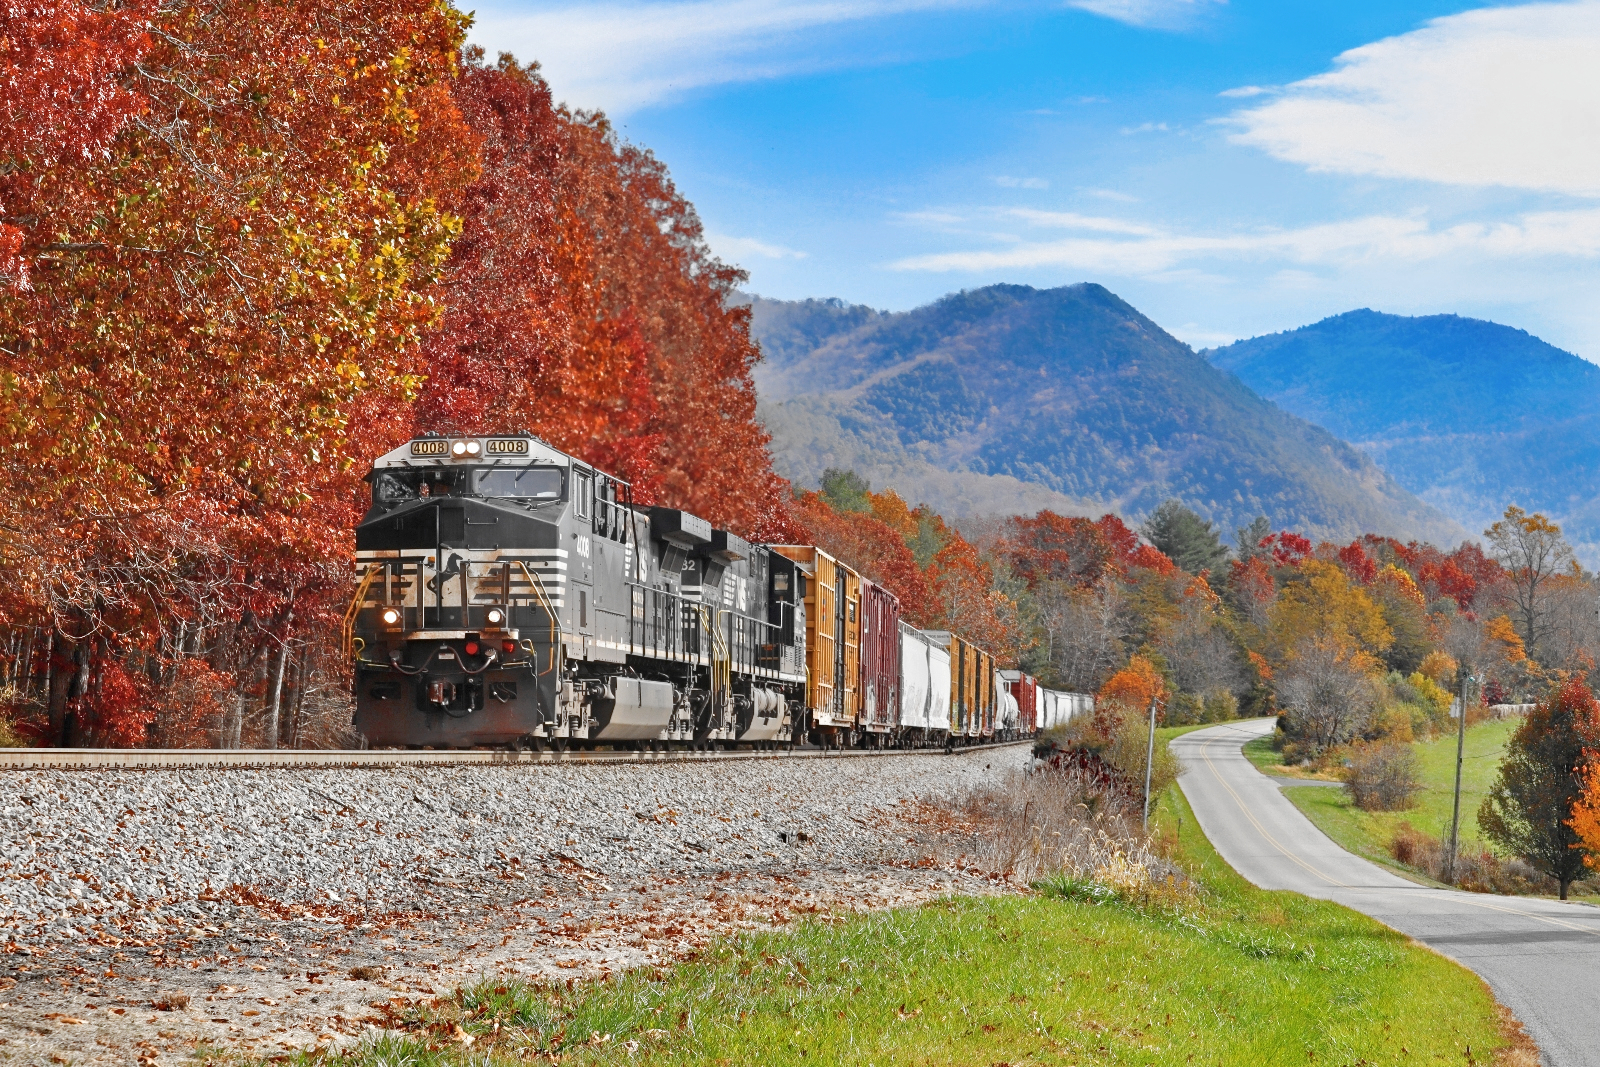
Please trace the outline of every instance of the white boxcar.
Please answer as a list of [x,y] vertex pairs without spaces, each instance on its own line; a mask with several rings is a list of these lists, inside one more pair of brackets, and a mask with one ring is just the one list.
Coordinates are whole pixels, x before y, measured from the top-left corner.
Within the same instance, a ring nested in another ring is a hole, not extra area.
[[949,732],[951,674],[949,650],[937,644],[922,631],[901,621],[901,692],[900,729],[922,731],[924,736]]

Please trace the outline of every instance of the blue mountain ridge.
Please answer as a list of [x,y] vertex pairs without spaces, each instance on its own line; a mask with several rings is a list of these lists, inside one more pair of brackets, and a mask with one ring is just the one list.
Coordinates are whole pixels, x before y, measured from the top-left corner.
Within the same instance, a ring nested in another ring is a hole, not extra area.
[[[1029,507],[1007,498],[1019,486],[1033,487],[1086,513],[1109,509],[1135,520],[1173,496],[1228,532],[1263,513],[1278,527],[1299,529],[1315,537],[1348,538],[1368,531],[1451,544],[1465,532],[1444,514],[1410,494],[1357,449],[1257,395],[1237,377],[1214,366],[1101,285],[1086,283],[1046,290],[999,284],[957,293],[911,311],[890,314],[834,300],[780,301],[752,298],[752,328],[767,357],[755,374],[779,468],[802,483],[815,482],[821,449],[832,466],[856,466],[882,485],[911,474],[920,491],[909,494],[939,506],[942,484],[959,485],[960,509],[973,514]],[[996,478],[1000,505],[985,497]]]
[[1280,406],[1358,445],[1409,491],[1462,521],[1476,535],[1512,504],[1546,514],[1559,522],[1584,559],[1600,559],[1600,367],[1511,326],[1453,315],[1406,317],[1359,309],[1294,330],[1242,341],[1201,354]]

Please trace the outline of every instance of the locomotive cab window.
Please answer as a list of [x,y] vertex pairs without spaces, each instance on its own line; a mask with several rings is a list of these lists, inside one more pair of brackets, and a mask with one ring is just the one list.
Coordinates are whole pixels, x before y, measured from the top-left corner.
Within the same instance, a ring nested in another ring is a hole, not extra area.
[[590,518],[592,511],[591,505],[592,489],[592,476],[589,472],[577,471],[574,475],[573,500],[575,517],[582,519]]
[[380,472],[372,479],[372,502],[374,507],[387,511],[419,496],[415,478],[387,472]]
[[527,468],[495,468],[479,471],[477,478],[477,491],[479,496],[497,498],[511,498],[529,500],[555,500],[560,498],[562,489],[562,470],[556,467],[531,467]]

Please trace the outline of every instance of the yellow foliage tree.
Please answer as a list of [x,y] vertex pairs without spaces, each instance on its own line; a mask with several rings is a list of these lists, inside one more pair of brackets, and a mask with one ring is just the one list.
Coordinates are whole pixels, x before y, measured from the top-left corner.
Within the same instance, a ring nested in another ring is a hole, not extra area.
[[1419,673],[1440,687],[1452,684],[1458,668],[1458,660],[1441,650],[1434,650],[1424,658],[1419,668]]
[[1528,660],[1524,642],[1508,616],[1501,615],[1487,621],[1484,626],[1485,643],[1497,648],[1508,664],[1524,663]]
[[1286,661],[1294,656],[1295,650],[1313,641],[1331,643],[1352,664],[1369,671],[1378,669],[1380,655],[1395,640],[1381,609],[1363,589],[1352,584],[1341,567],[1321,560],[1308,558],[1299,568],[1299,574],[1284,585],[1279,597],[1269,611],[1269,635],[1280,660]]

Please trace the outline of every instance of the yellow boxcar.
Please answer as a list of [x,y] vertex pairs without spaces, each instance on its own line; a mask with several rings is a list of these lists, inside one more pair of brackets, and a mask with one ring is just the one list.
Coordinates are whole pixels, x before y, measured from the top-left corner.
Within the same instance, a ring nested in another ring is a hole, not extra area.
[[993,735],[997,695],[994,689],[994,660],[991,654],[957,634],[939,632],[940,643],[950,650],[951,664],[951,737],[979,738]]
[[806,645],[807,678],[806,699],[809,728],[818,732],[821,743],[842,742],[858,725],[860,717],[860,649],[861,575],[827,553],[813,546],[773,546],[773,550],[796,562],[805,575]]

